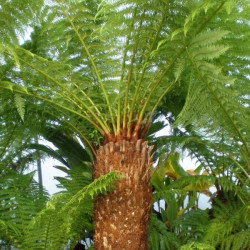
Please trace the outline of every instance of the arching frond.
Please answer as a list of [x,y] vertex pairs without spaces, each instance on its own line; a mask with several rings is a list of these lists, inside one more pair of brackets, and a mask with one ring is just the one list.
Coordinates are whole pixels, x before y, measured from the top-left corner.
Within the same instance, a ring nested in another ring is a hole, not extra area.
[[0,234],[1,240],[7,241],[5,242],[17,246],[21,243],[25,233],[26,233],[26,229],[32,218],[34,216],[40,211],[44,204],[48,196],[45,191],[42,190],[40,185],[33,180],[33,173],[24,175],[18,174],[14,171],[7,168],[1,166],[1,173],[0,196],[0,212],[1,230]]
[[94,197],[99,194],[107,193],[112,187],[115,181],[121,177],[116,173],[112,172],[95,180],[81,189],[72,196],[72,192],[66,193],[68,192],[56,195],[49,201],[44,209],[34,218],[30,224],[22,247],[27,248],[39,248],[39,249],[68,247],[76,245],[76,242],[87,236],[93,230],[93,226],[91,222]]
[[[249,215],[247,205],[240,205],[236,202],[229,202],[225,205],[217,202],[217,208],[214,213],[216,218],[212,220],[207,230],[204,240],[209,243],[215,247],[220,246],[221,249],[246,249],[249,244],[249,230],[248,226],[249,220]],[[244,240],[240,242],[240,238]]]

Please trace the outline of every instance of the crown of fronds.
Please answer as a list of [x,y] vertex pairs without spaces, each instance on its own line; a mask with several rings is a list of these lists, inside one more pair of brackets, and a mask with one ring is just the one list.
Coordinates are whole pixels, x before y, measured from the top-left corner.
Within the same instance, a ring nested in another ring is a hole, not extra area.
[[[198,128],[204,127],[209,131],[220,126],[235,139],[235,144],[240,143],[244,152],[249,155],[247,140],[248,128],[245,121],[248,114],[244,108],[248,100],[242,90],[246,90],[248,66],[248,51],[244,49],[249,39],[247,16],[249,6],[246,1],[237,2],[230,0],[212,1],[143,1],[139,0],[90,2],[86,1],[61,1],[57,0],[42,9],[40,28],[34,31],[32,49],[27,44],[21,47],[1,45],[4,61],[13,56],[20,70],[13,70],[17,78],[1,82],[1,88],[10,90],[21,96],[33,98],[52,106],[58,115],[71,117],[69,123],[73,125],[80,119],[92,124],[102,136],[109,140],[144,137],[154,112],[163,97],[173,89],[181,88],[184,82],[189,85],[189,91],[184,109],[179,116],[177,123],[185,126],[194,122]],[[23,104],[17,100],[19,114],[23,117]],[[17,27],[8,26],[10,30],[17,30]]]

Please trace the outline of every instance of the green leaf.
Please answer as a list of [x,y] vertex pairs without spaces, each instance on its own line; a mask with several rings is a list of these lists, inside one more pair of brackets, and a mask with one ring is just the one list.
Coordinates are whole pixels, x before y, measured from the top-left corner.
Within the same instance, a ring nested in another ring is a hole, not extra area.
[[23,99],[21,95],[16,93],[15,92],[14,96],[16,107],[19,114],[22,120],[24,121],[25,108],[25,104]]
[[0,87],[2,88],[11,90],[13,93],[13,84],[11,82],[7,81],[0,81]]
[[167,217],[171,227],[173,228],[174,226],[175,220],[177,219],[178,209],[177,203],[174,197],[169,197],[169,199],[168,197],[166,201],[167,203]]
[[179,154],[177,153],[171,153],[169,156],[170,163],[174,170],[176,174],[182,177],[187,176],[186,172],[185,171],[178,162],[179,160]]

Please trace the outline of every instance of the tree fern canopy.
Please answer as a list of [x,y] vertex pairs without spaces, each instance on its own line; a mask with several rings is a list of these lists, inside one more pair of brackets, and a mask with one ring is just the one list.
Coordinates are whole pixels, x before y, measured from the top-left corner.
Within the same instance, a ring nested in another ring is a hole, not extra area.
[[[3,0],[0,4],[0,153],[1,160],[0,209],[0,239],[7,244],[25,249],[54,249],[60,247],[73,248],[80,239],[93,238],[92,210],[94,198],[97,194],[105,193],[120,176],[112,173],[92,181],[92,164],[99,146],[108,143],[144,139],[154,146],[154,161],[159,161],[152,171],[153,200],[160,206],[152,212],[149,230],[149,248],[154,249],[247,249],[249,241],[249,217],[247,206],[249,199],[249,139],[250,25],[250,6],[248,0],[189,0],[49,0]],[[33,179],[33,174],[27,172],[28,166],[37,159],[36,150],[58,159],[62,165],[57,167],[68,175],[64,178],[57,178],[63,190],[44,205],[49,196]],[[199,162],[200,166],[192,171],[185,171],[180,162],[180,151],[186,151]],[[164,125],[157,120],[162,115],[166,117],[172,135],[155,137],[154,133]],[[210,196],[211,208],[203,211],[196,206],[197,198],[201,193]],[[56,150],[34,143],[40,135],[55,144]],[[214,195],[207,189],[215,186]],[[83,221],[80,226],[77,217]],[[166,204],[164,210],[160,203]]]
[[[15,70],[16,79],[1,82],[1,87],[16,92],[19,114],[23,117],[20,95],[39,99],[47,105],[51,105],[63,114],[86,120],[96,128],[102,135],[110,138],[111,135],[128,138],[144,136],[154,111],[162,98],[168,93],[187,84],[189,89],[185,106],[178,118],[177,124],[187,125],[193,123],[202,128],[208,123],[211,130],[220,126],[236,139],[236,143],[241,142],[248,154],[247,145],[245,115],[246,96],[239,92],[244,89],[247,81],[248,52],[244,49],[244,55],[239,54],[238,40],[247,43],[249,37],[247,14],[248,6],[247,2],[221,1],[214,2],[208,1],[104,1],[58,1],[44,3],[32,35],[33,46],[26,42],[22,47],[15,47],[2,43],[3,60],[13,57],[20,70]],[[16,32],[20,26],[7,25],[9,32]],[[28,13],[25,21],[29,26],[30,22]],[[9,6],[16,6],[14,1]],[[20,9],[16,15],[24,10]]]

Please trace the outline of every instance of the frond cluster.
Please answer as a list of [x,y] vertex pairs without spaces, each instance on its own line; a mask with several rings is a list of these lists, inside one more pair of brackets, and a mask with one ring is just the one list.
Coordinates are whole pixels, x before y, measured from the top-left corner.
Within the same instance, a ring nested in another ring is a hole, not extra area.
[[[232,54],[236,53],[235,38],[236,26],[244,31],[247,27],[246,21],[247,5],[244,1],[237,4],[233,1],[220,1],[212,3],[208,1],[150,1],[130,0],[118,1],[93,1],[89,3],[85,1],[52,1],[49,7],[45,5],[41,14],[41,27],[34,29],[33,43],[26,43],[20,48],[4,49],[5,58],[13,57],[21,68],[23,73],[17,73],[19,79],[1,83],[1,88],[8,89],[39,100],[54,108],[56,113],[60,110],[61,117],[64,113],[73,119],[87,120],[107,140],[119,140],[123,138],[143,138],[147,132],[150,121],[162,98],[172,90],[176,91],[180,88],[188,86],[189,90],[185,106],[179,117],[177,124],[187,125],[192,122],[201,128],[204,124],[211,123],[210,127],[222,126],[231,135],[236,136],[246,149],[247,145],[246,140],[247,126],[245,126],[243,114],[240,119],[238,113],[245,114],[245,109],[230,89],[234,81],[234,75],[239,73],[232,69],[232,65],[238,63],[232,61]],[[239,61],[243,76],[247,71],[247,57],[241,57]],[[30,87],[32,91],[19,90],[12,87],[12,83]],[[242,32],[241,42],[248,41],[248,33]],[[239,13],[243,16],[241,21],[236,19]],[[242,76],[240,84],[245,85],[245,81]],[[235,29],[231,29],[227,23],[233,24]],[[227,20],[218,26],[220,19]],[[187,78],[185,72],[193,72]],[[242,96],[246,103],[246,98]]]
[[33,180],[33,173],[24,175],[22,174],[18,174],[14,171],[4,167],[1,164],[1,169],[0,200],[0,226],[1,224],[0,237],[2,241],[3,239],[6,243],[18,245],[21,244],[22,240],[26,231],[27,227],[34,216],[40,211],[48,197],[48,194],[42,189],[40,185]]
[[207,230],[207,233],[204,240],[209,243],[213,246],[216,247],[220,246],[220,249],[226,249],[224,250],[232,249],[236,250],[241,249],[247,249],[250,243],[248,223],[249,223],[249,212],[247,206],[240,203],[231,202],[226,205],[220,204],[215,211],[215,219],[211,221],[211,222]]
[[155,214],[153,213],[152,212],[149,224],[149,249],[156,250],[178,249],[180,245],[179,239],[174,235],[174,233],[168,231],[166,225],[161,221],[157,219]]
[[[112,172],[103,176],[87,185],[83,186],[82,181],[86,181],[87,178],[82,170],[78,169],[78,179],[74,178],[74,174],[69,175],[68,183],[65,187],[71,187],[55,195],[49,200],[45,206],[45,202],[49,196],[43,191],[39,185],[32,180],[33,174],[20,175],[5,168],[1,168],[0,203],[0,209],[1,213],[0,218],[0,238],[6,245],[13,246],[23,249],[52,249],[60,247],[65,247],[69,248],[76,245],[78,241],[87,237],[92,237],[93,233],[92,212],[94,199],[97,195],[104,194],[112,189],[112,184],[122,176]],[[82,184],[82,188],[78,187]]]
[[[0,4],[0,22],[1,24],[0,37],[1,35],[0,52],[3,45],[14,43],[18,45],[20,37],[24,38],[25,33],[27,28],[32,24],[39,13],[42,6],[43,2],[42,0],[34,1],[29,1],[25,0],[21,1],[15,0],[5,1]],[[12,7],[15,6],[15,8]]]
[[[93,228],[92,217],[93,202],[96,195],[108,192],[111,186],[120,176],[112,172],[97,179],[88,185],[84,187],[72,196],[72,192],[64,192],[60,194],[54,195],[52,199],[47,204],[45,208],[35,217],[29,225],[28,228],[23,245],[24,248],[29,249],[35,248],[42,249],[50,248],[51,249],[67,247],[68,248],[75,246],[78,241],[92,235]],[[73,181],[71,185],[74,185]]]
[[[234,3],[229,1],[226,5],[227,11],[231,10],[230,16],[222,15],[223,20],[223,24],[220,29],[216,29],[218,17],[211,21],[211,29],[198,34],[192,38],[186,51],[187,58],[192,74],[190,77],[189,91],[185,105],[177,120],[176,124],[187,126],[191,123],[195,125],[194,129],[201,128],[211,135],[215,131],[219,131],[211,136],[218,136],[218,132],[228,134],[230,138],[234,138],[234,142],[225,142],[230,144],[233,143],[242,145],[242,150],[249,156],[249,136],[248,115],[245,92],[246,93],[245,85],[247,81],[248,55],[248,51],[244,56],[239,53],[238,32],[245,30],[242,34],[241,39],[246,42],[249,38],[247,21],[245,18],[245,10],[248,9],[244,2],[240,3],[238,7],[229,4]],[[242,14],[242,20],[237,20],[237,13]],[[239,66],[239,70],[235,69]]]

